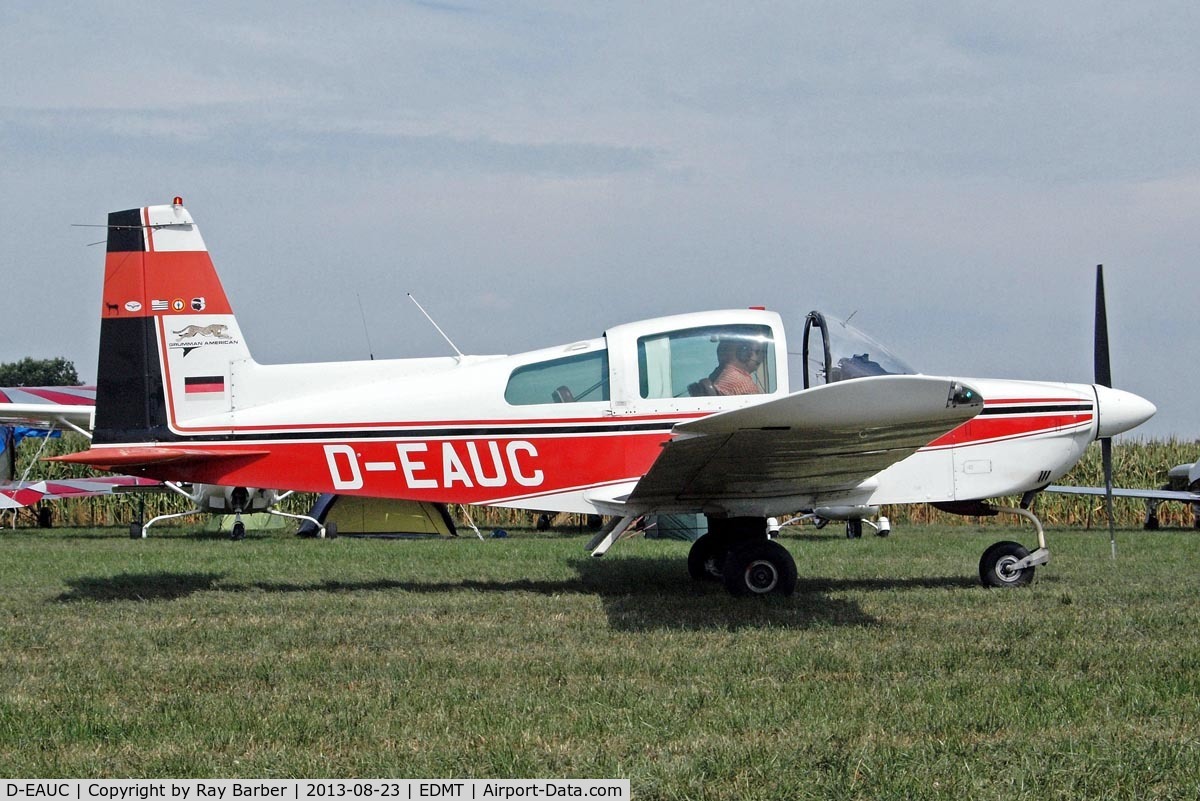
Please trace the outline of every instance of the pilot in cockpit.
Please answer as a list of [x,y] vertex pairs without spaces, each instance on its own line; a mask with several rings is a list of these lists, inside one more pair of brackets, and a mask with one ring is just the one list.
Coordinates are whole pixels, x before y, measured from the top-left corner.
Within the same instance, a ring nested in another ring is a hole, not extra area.
[[747,338],[725,337],[719,342],[717,348],[718,367],[711,376],[712,385],[718,395],[736,395],[759,394],[764,391],[758,384],[754,374],[761,364],[763,356],[763,347],[761,343]]

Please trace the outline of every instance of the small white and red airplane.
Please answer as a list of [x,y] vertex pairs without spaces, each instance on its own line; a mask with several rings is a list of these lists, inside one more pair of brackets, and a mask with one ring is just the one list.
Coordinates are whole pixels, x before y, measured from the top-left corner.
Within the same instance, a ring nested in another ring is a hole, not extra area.
[[[188,499],[194,507],[184,512],[159,515],[144,523],[136,522],[130,524],[130,538],[145,538],[151,526],[162,521],[194,514],[235,515],[235,521],[231,533],[232,539],[244,539],[246,530],[241,515],[262,512],[312,522],[321,538],[326,536],[326,527],[311,517],[282,512],[275,507],[278,502],[291,493],[267,489],[199,484],[186,487],[174,482],[165,482],[134,476],[109,476],[51,480],[0,481],[0,510],[15,510],[54,500],[153,490],[172,491]],[[72,430],[88,438],[92,437],[97,392],[94,386],[55,386],[51,387],[0,387],[0,424],[29,426],[49,431]]]
[[721,578],[733,594],[792,593],[797,569],[787,550],[768,537],[767,518],[806,509],[825,517],[862,518],[883,504],[931,503],[972,515],[1008,510],[1032,521],[1040,546],[1032,553],[1016,542],[996,543],[980,559],[981,579],[992,586],[1022,585],[1050,558],[1041,524],[1029,510],[989,506],[989,498],[1035,493],[1069,471],[1092,441],[1132,429],[1156,411],[1146,399],[1107,386],[916,375],[878,349],[840,352],[839,339],[853,330],[810,313],[789,336],[779,312],[744,308],[669,316],[615,326],[601,336],[521,354],[272,365],[255,362],[193,218],[179,200],[109,215],[94,437],[90,450],[60,459],[167,480],[238,486],[288,486],[298,490],[612,515],[619,519],[589,546],[600,556],[638,516],[660,510],[705,513],[710,531],[693,545],[688,568],[697,579]]

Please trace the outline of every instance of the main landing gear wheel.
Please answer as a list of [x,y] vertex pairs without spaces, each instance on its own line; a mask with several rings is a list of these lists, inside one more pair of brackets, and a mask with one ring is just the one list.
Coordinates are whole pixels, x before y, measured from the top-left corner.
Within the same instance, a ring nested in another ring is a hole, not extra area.
[[1029,550],[1018,543],[1010,541],[1002,541],[991,546],[982,555],[979,566],[980,579],[986,587],[1015,587],[1028,585],[1034,577],[1035,568],[1031,566],[1018,570],[1014,566],[1030,555]]
[[775,594],[789,596],[794,593],[797,581],[797,570],[794,560],[788,551],[777,542],[765,540],[746,543],[731,551],[725,560],[723,578],[726,589],[733,595],[740,596]]
[[709,533],[702,536],[693,543],[689,552],[687,564],[689,574],[695,581],[720,581],[722,577],[722,568],[730,550],[731,538],[718,533]]
[[848,519],[846,522],[846,537],[849,539],[858,539],[862,537],[863,527],[863,521],[860,519]]

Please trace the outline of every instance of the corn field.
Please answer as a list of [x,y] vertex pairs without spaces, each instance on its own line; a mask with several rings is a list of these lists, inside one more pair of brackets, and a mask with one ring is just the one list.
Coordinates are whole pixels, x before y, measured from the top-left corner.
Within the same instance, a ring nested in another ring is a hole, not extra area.
[[[126,526],[131,522],[161,514],[185,511],[190,506],[186,499],[172,492],[142,492],[52,502],[54,526],[78,527]],[[1114,443],[1114,483],[1118,486],[1136,488],[1161,488],[1167,481],[1167,471],[1175,465],[1200,460],[1200,441],[1160,440],[1131,440]],[[86,449],[86,440],[72,433],[57,440],[25,439],[18,448],[18,475],[28,468],[30,480],[76,478],[95,474],[83,466],[41,461],[46,457]],[[1042,493],[1033,508],[1047,527],[1102,527],[1107,525],[1104,497]],[[472,522],[486,533],[498,528],[532,528],[537,515],[524,511],[496,508],[451,506],[451,514],[462,529]],[[993,518],[966,518],[945,513],[924,504],[887,507],[883,511],[895,524],[972,524],[994,522],[999,525],[1013,525],[1013,517],[1005,515]],[[1083,486],[1103,486],[1100,449],[1092,446],[1078,465],[1058,483]],[[1144,501],[1118,498],[1113,501],[1118,528],[1139,528],[1144,520],[1146,509]],[[1189,504],[1169,502],[1159,506],[1158,515],[1162,527],[1191,527],[1195,521]],[[316,496],[299,492],[283,501],[281,508],[290,513],[307,513]],[[586,515],[560,514],[553,518],[554,528],[562,530],[586,530]],[[36,514],[28,509],[16,516],[15,526],[37,526]],[[197,528],[197,518],[179,518],[162,524]],[[4,515],[3,526],[14,525],[11,516]],[[1001,499],[1014,507],[1020,498]]]

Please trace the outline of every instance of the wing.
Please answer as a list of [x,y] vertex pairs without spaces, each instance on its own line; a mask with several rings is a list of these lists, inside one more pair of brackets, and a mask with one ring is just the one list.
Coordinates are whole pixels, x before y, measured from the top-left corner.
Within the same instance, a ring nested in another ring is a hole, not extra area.
[[[1195,503],[1200,503],[1200,493],[1171,490],[1115,488],[1111,491],[1114,497],[1123,497],[1165,501],[1177,501]],[[1104,487],[1083,487],[1059,485],[1050,485],[1044,491],[1066,494],[1077,494],[1099,496],[1103,496],[1107,493]]]
[[67,498],[83,498],[137,490],[161,490],[164,485],[159,481],[129,476],[109,476],[94,478],[51,480],[32,482],[11,482],[0,484],[0,509],[12,509],[26,507],[44,500],[55,500]]
[[919,376],[882,376],[839,382],[795,393],[777,400],[718,414],[676,426],[661,455],[636,486],[627,503],[643,509],[682,508],[764,509],[780,504],[802,508],[819,497],[846,493],[867,479],[978,414],[984,403],[978,392],[950,378]]
[[59,429],[64,427],[91,430],[95,408],[95,387],[16,387],[12,388],[0,388],[0,423],[23,425],[38,428]]

